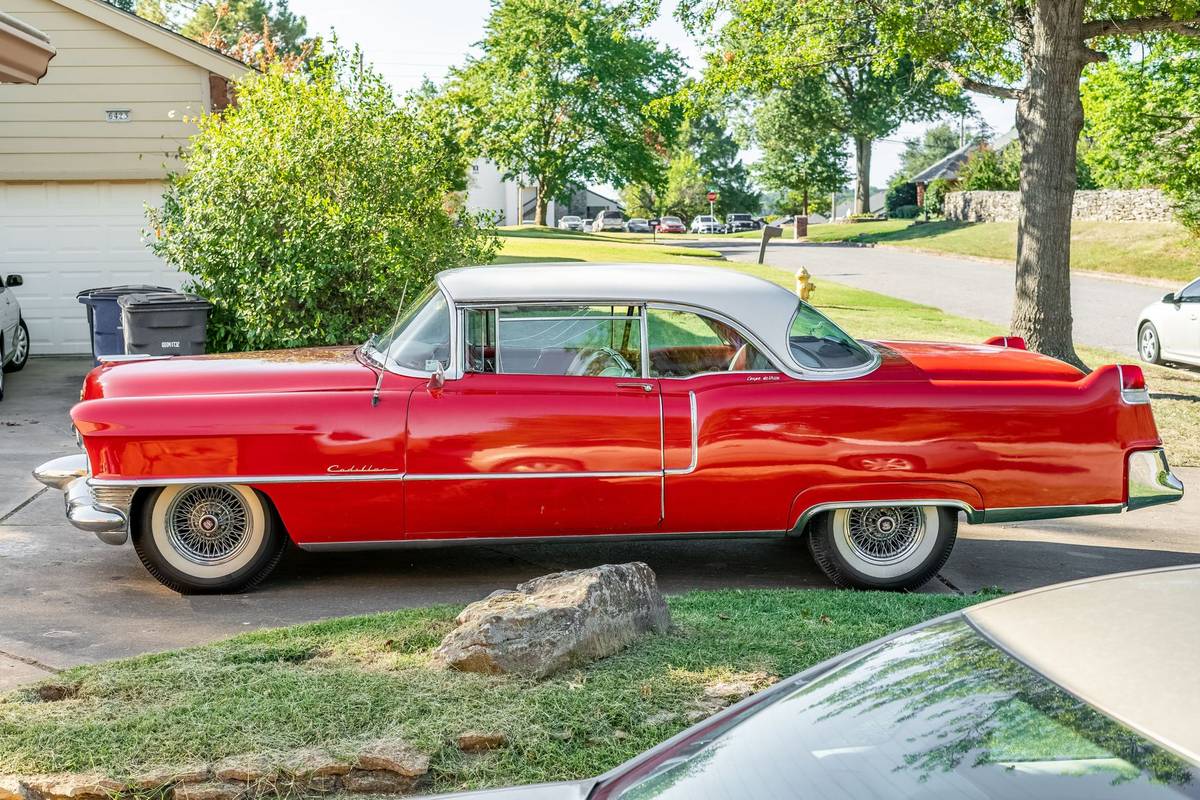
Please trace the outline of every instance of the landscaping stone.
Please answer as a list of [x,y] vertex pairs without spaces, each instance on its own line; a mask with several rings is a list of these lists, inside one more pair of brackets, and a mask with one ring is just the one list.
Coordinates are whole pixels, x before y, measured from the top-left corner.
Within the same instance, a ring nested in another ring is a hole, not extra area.
[[128,785],[131,789],[144,791],[153,790],[166,786],[187,783],[198,783],[208,781],[211,776],[211,772],[207,764],[198,764],[181,767],[166,767],[140,774],[129,780]]
[[292,751],[280,759],[280,768],[286,773],[299,780],[307,781],[311,784],[313,778],[318,778],[344,775],[350,772],[352,765],[335,758],[322,748],[313,747]]
[[173,791],[173,800],[239,800],[245,795],[247,790],[244,785],[214,781],[201,783],[189,783],[177,785]]
[[499,591],[465,608],[456,619],[458,627],[447,635],[435,652],[434,661],[455,670],[490,674],[516,673],[541,679],[560,670],[617,653],[645,633],[667,631],[671,618],[652,571],[645,563],[635,562],[551,574],[519,585],[514,591]]
[[462,752],[481,752],[499,748],[507,745],[507,736],[502,733],[486,733],[471,731],[461,734],[457,739],[457,745]]
[[359,750],[355,765],[365,771],[388,771],[404,777],[416,778],[426,774],[429,766],[429,757],[419,752],[401,739],[392,738],[377,740],[366,745]]
[[355,769],[341,779],[342,785],[346,791],[354,793],[381,794],[391,794],[408,792],[416,785],[416,779],[390,770],[361,770]]
[[21,781],[16,776],[6,775],[0,775],[0,800],[27,800],[28,795]]
[[[1075,192],[1072,207],[1072,218],[1080,220],[1111,221],[1145,221],[1166,222],[1174,219],[1172,203],[1160,189],[1101,189],[1097,190],[1080,190]],[[944,203],[944,217],[949,220],[977,222],[1012,221],[1018,219],[1019,191],[963,191],[947,193]]]
[[70,799],[77,800],[90,800],[94,798],[102,798],[106,800],[115,794],[122,792],[126,788],[124,784],[98,774],[60,774],[21,779],[23,784],[48,800]]
[[244,754],[225,758],[213,765],[213,773],[217,779],[224,781],[239,781],[249,783],[276,778],[276,771],[269,759],[262,755]]

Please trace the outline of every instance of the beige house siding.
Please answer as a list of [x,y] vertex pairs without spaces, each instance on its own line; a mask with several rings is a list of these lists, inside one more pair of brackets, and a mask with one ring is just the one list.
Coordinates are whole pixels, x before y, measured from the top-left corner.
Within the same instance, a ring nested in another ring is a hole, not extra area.
[[[46,33],[59,53],[37,86],[0,85],[0,181],[160,179],[169,171],[180,169],[178,154],[196,128],[189,120],[210,108],[210,70],[118,30],[106,23],[65,6],[72,5],[101,16],[121,13],[103,7],[97,11],[78,0],[63,4],[54,0],[5,0],[5,11]],[[129,110],[130,121],[106,122],[106,111]],[[111,20],[126,26],[144,24],[116,16]],[[166,42],[187,54],[189,44]]]

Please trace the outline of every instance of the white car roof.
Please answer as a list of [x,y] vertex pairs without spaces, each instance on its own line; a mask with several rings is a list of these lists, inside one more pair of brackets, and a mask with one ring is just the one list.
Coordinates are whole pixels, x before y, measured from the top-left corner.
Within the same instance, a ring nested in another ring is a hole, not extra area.
[[788,331],[799,302],[797,296],[776,284],[732,270],[711,267],[674,264],[605,264],[565,262],[458,268],[438,273],[438,283],[454,303],[584,302],[673,303],[717,312],[742,326],[768,348],[781,363],[795,372],[801,371],[790,355]]
[[967,609],[963,614],[980,631],[1013,656],[1070,693],[1191,762],[1200,765],[1200,567],[1190,566],[1088,579],[1015,595]]

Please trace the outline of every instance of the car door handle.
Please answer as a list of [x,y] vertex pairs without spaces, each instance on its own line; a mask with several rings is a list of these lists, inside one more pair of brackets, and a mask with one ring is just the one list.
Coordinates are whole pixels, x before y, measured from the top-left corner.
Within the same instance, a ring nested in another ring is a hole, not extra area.
[[653,391],[653,385],[649,383],[635,382],[624,382],[616,384],[617,388],[625,389],[630,388],[638,388],[647,393]]

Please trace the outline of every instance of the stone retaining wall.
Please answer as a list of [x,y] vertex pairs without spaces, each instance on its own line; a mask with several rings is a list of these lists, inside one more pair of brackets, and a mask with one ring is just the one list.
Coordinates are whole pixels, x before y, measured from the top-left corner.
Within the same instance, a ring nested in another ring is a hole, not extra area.
[[[1165,222],[1173,220],[1171,204],[1162,192],[1156,189],[1122,190],[1107,189],[1103,190],[1080,190],[1075,193],[1072,215],[1074,219],[1100,221],[1134,221]],[[975,222],[1015,221],[1017,217],[1019,193],[1014,191],[961,191],[948,193],[945,198],[944,215],[946,219]]]

